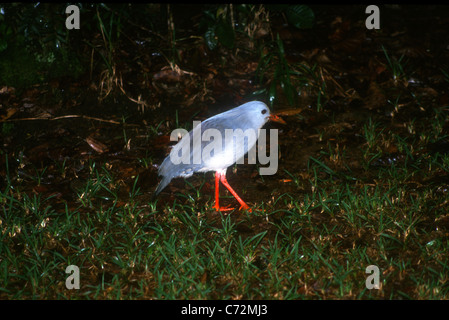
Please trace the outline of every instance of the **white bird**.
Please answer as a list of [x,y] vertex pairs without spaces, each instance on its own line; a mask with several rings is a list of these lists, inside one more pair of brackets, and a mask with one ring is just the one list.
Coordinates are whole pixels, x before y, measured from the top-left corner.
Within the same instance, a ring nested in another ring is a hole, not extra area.
[[[181,139],[172,149],[170,153],[161,164],[158,172],[163,178],[155,190],[155,196],[161,192],[170,182],[174,177],[190,177],[196,172],[202,172],[215,171],[215,209],[221,211],[232,210],[232,208],[220,208],[219,203],[219,181],[227,188],[240,204],[240,209],[249,209],[248,205],[244,202],[227,182],[226,173],[227,168],[243,157],[257,142],[259,129],[269,120],[286,124],[282,119],[270,112],[268,107],[264,102],[252,101],[222,113],[218,114],[203,121]],[[187,153],[181,163],[179,154],[183,152]],[[225,135],[233,131],[232,141]]]

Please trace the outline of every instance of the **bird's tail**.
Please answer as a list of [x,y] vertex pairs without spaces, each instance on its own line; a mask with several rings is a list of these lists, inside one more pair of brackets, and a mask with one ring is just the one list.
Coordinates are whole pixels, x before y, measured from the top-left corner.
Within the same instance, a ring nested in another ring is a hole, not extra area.
[[154,193],[152,198],[154,198],[169,184],[172,179],[172,178],[168,176],[164,176],[163,178],[157,187]]

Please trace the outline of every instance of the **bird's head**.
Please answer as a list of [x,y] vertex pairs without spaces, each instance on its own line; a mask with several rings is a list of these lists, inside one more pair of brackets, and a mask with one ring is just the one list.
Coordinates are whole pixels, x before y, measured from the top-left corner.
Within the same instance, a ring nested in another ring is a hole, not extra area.
[[237,108],[241,108],[241,112],[245,113],[248,119],[251,119],[252,123],[258,124],[258,127],[262,127],[266,122],[270,121],[279,122],[277,123],[287,124],[284,120],[275,114],[271,113],[268,107],[265,103],[258,101],[253,101],[245,104]]

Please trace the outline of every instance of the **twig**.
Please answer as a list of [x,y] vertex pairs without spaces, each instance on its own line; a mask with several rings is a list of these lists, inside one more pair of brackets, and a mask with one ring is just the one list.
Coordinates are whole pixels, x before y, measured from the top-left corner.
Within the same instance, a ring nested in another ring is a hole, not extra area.
[[57,120],[71,118],[80,118],[98,121],[116,124],[121,124],[121,122],[93,117],[82,115],[64,115],[66,116],[62,116],[51,118],[26,118],[12,119],[0,120],[0,123],[3,122],[28,121],[37,120],[48,120],[52,121]]

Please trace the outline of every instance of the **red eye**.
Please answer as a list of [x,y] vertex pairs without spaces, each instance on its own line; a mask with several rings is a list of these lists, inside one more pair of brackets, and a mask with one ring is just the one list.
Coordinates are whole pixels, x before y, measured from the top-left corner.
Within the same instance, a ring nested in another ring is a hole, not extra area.
[[266,114],[267,112],[266,108],[265,110],[264,108],[261,112],[262,114]]

